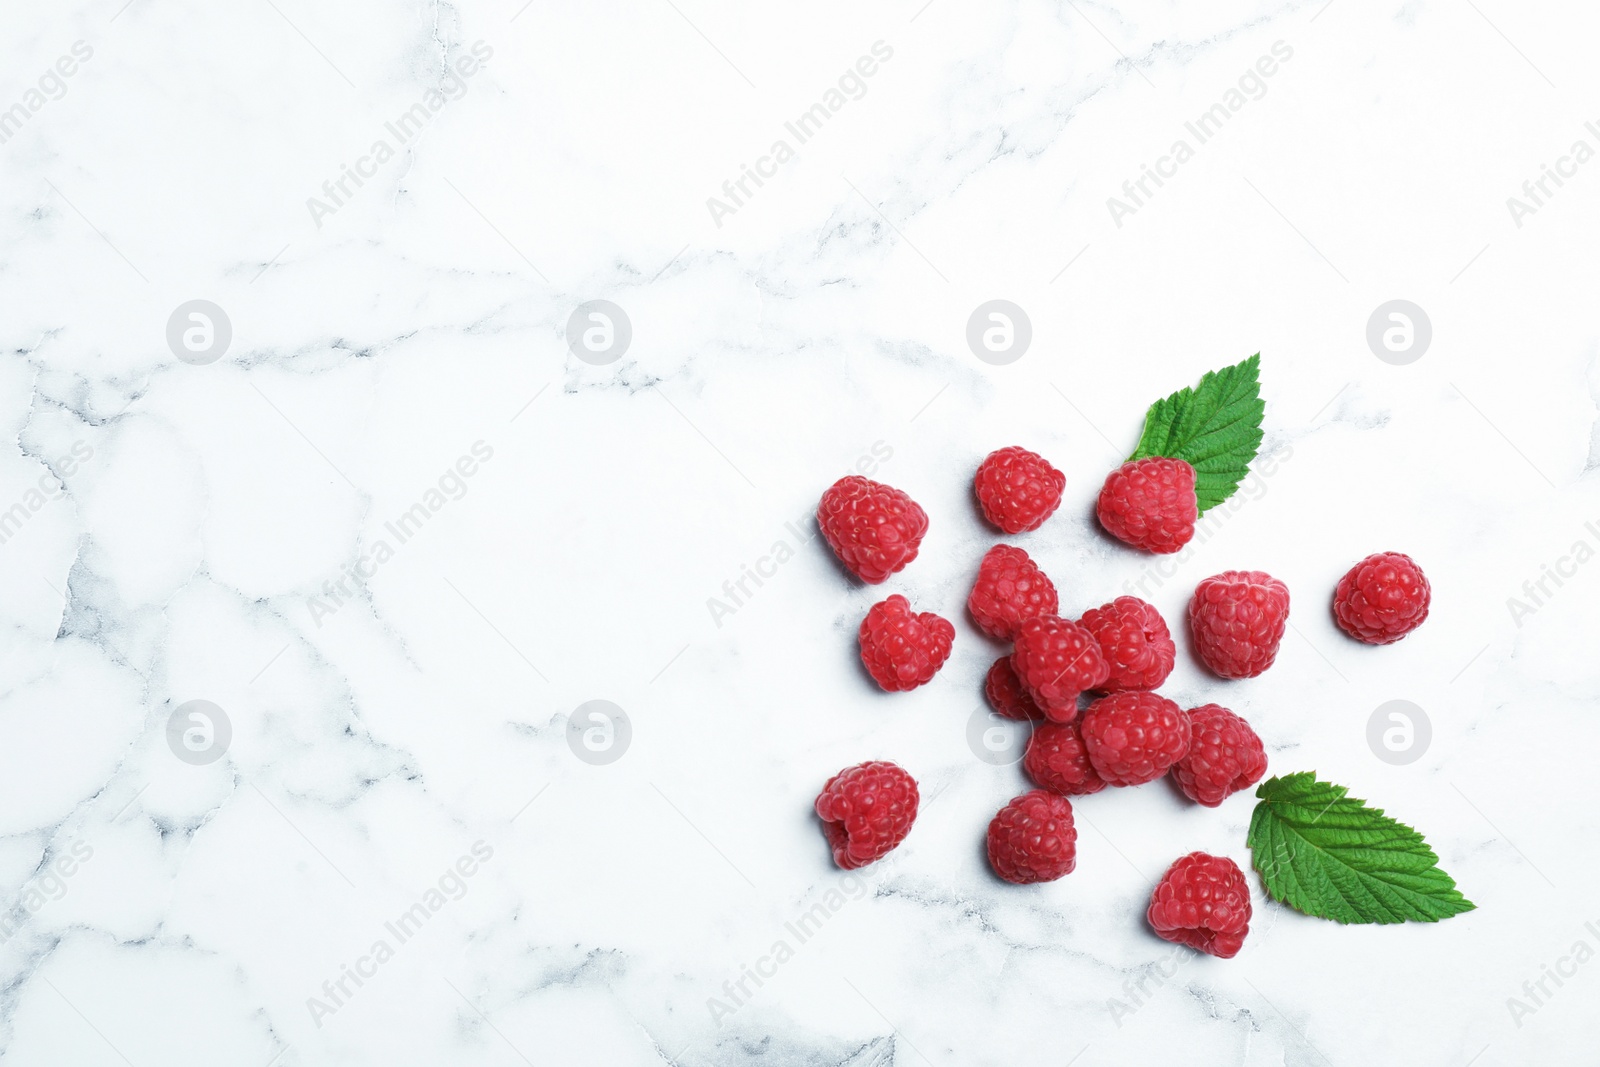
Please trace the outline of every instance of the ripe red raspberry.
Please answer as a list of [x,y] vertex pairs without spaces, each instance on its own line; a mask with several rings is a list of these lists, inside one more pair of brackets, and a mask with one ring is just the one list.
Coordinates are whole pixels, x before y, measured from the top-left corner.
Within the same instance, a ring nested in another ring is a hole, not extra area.
[[1106,784],[1091,765],[1078,726],[1074,724],[1045,722],[1035,727],[1028,744],[1023,760],[1024,771],[1040,786],[1052,792],[1064,795],[1086,795],[1100,791]]
[[825,834],[837,865],[844,869],[855,869],[880,859],[902,842],[909,832],[918,810],[919,794],[917,784],[910,774],[892,762],[872,761],[844,769],[829,780],[814,802],[815,811],[823,821]]
[[1159,937],[1223,959],[1231,958],[1237,954],[1247,933],[1251,910],[1249,889],[1242,871],[1233,860],[1196,851],[1175,861],[1154,889],[1146,918]]
[[1420,568],[1408,555],[1394,552],[1381,552],[1369,556],[1357,563],[1339,580],[1334,599],[1334,614],[1340,627],[1358,641],[1378,645],[1396,642],[1421,625],[1427,617],[1431,599],[1431,588]]
[[987,521],[1009,534],[1035,530],[1060,506],[1066,477],[1041,456],[1023,448],[1012,446],[991,452],[979,465],[974,482],[974,488]]
[[1044,718],[1044,714],[1026,690],[1011,664],[1011,658],[1008,654],[996,660],[988,672],[985,682],[985,692],[991,706],[998,715],[1013,720],[1036,720]]
[[907,691],[928,682],[950,656],[955,629],[950,622],[931,612],[919,614],[913,613],[906,597],[896,594],[872,606],[860,626],[859,638],[862,661],[873,678],[887,691]]
[[1191,740],[1188,752],[1173,768],[1173,775],[1183,793],[1192,800],[1209,807],[1216,807],[1230,795],[1253,785],[1261,779],[1267,767],[1267,759],[1262,742],[1246,721],[1228,709],[1215,704],[1209,704],[1189,710]]
[[1198,656],[1217,676],[1233,679],[1258,676],[1273,664],[1287,623],[1290,603],[1289,592],[1283,582],[1261,571],[1227,571],[1201,581],[1189,605],[1189,618]]
[[1059,606],[1057,591],[1051,581],[1038,567],[1024,550],[1009,545],[997,545],[988,550],[980,564],[979,573],[968,601],[968,607],[974,621],[984,633],[1002,640],[1012,640],[1021,622],[1032,617],[1057,614]]
[[1080,731],[1092,766],[1107,784],[1115,786],[1139,785],[1160,777],[1186,754],[1189,748],[1191,727],[1187,714],[1173,701],[1153,693],[1133,691],[1103,697],[1091,704],[1084,715]]
[[845,566],[860,579],[871,584],[881,583],[915,559],[922,538],[929,525],[924,510],[901,490],[853,474],[840,479],[823,494],[817,513],[817,520],[824,537]]
[[1120,540],[1135,547],[1161,554],[1177,552],[1192,539],[1198,515],[1198,505],[1195,492],[1196,474],[1192,465],[1180,459],[1153,457],[1127,462],[1108,476],[1097,501],[1097,515],[1105,529]]
[[1151,604],[1131,596],[1122,596],[1103,606],[1086,612],[1078,622],[1094,635],[1110,667],[1110,675],[1100,689],[1106,693],[1129,690],[1154,690],[1165,681],[1175,664],[1176,648],[1162,616]]
[[1014,884],[1027,884],[1058,879],[1074,870],[1076,834],[1071,805],[1067,798],[1042,790],[1034,790],[1015,798],[997,813],[988,828],[987,848],[990,864],[1000,878]]
[[1109,668],[1092,634],[1072,621],[1049,615],[1026,620],[1017,630],[1011,663],[1024,687],[1050,720],[1067,722],[1076,717],[1078,696],[1103,684],[1109,672]]

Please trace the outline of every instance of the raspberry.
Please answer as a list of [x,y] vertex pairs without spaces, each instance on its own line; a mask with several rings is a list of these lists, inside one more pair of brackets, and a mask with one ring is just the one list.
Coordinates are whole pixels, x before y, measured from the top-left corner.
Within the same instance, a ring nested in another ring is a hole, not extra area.
[[1011,663],[1025,689],[1050,720],[1068,722],[1077,716],[1077,696],[1103,684],[1110,670],[1093,635],[1076,623],[1052,615],[1025,620],[1017,630]]
[[1233,679],[1258,676],[1273,664],[1288,620],[1290,592],[1282,582],[1261,571],[1227,571],[1201,581],[1189,605],[1189,618],[1198,656],[1217,676]]
[[1002,640],[1013,640],[1019,623],[1036,616],[1057,614],[1059,605],[1056,588],[1024,550],[1006,545],[996,545],[982,559],[978,575],[968,601],[968,607],[974,621],[984,633]]
[[1190,710],[1191,738],[1188,753],[1176,763],[1172,772],[1182,792],[1192,800],[1209,807],[1216,807],[1232,793],[1248,788],[1260,780],[1267,768],[1267,759],[1262,742],[1246,721],[1231,711],[1216,704],[1208,704]]
[[862,661],[873,678],[887,691],[907,691],[928,682],[950,656],[955,629],[950,622],[932,613],[914,614],[905,596],[895,594],[872,606],[860,626],[859,638]]
[[817,521],[825,538],[843,564],[860,579],[871,584],[881,583],[915,559],[928,525],[926,513],[904,492],[853,474],[840,479],[823,494],[817,513]]
[[1091,765],[1078,726],[1071,724],[1046,722],[1036,726],[1030,739],[1023,760],[1024,771],[1040,786],[1052,792],[1064,795],[1085,795],[1100,791],[1106,784]]
[[1431,588],[1420,568],[1409,556],[1392,551],[1369,555],[1349,570],[1338,583],[1333,604],[1336,620],[1343,630],[1358,641],[1378,645],[1396,642],[1421,625],[1427,617],[1431,599]]
[[1250,894],[1243,873],[1233,860],[1196,851],[1175,861],[1155,888],[1147,913],[1147,919],[1157,935],[1162,938],[1223,959],[1231,958],[1237,954],[1247,933],[1251,910]]
[[1041,456],[1023,448],[1012,446],[993,451],[979,465],[973,485],[982,510],[989,522],[1010,535],[1038,529],[1060,505],[1066,477]]
[[1008,654],[996,660],[986,676],[985,692],[991,706],[998,715],[1013,720],[1036,720],[1044,718],[1044,714],[1027,692],[1011,664],[1011,658]]
[[1173,701],[1153,693],[1136,691],[1115,694],[1100,698],[1088,707],[1081,725],[1081,733],[1092,767],[1107,784],[1115,786],[1139,785],[1157,779],[1182,758],[1189,750],[1191,728],[1188,715]]
[[1074,870],[1076,834],[1070,801],[1065,797],[1042,790],[1034,790],[1015,798],[997,813],[988,828],[987,849],[990,864],[1000,878],[1015,885],[1057,880]]
[[1176,648],[1162,616],[1151,604],[1131,596],[1122,596],[1103,606],[1085,613],[1078,622],[1095,637],[1110,668],[1110,675],[1100,689],[1107,693],[1128,690],[1153,690],[1164,682],[1175,665]]
[[892,762],[870,761],[844,769],[829,780],[815,800],[815,812],[823,820],[825,834],[837,865],[843,869],[855,869],[880,859],[900,844],[909,832],[918,810],[919,794],[917,784],[910,774]]
[[1153,457],[1127,462],[1108,476],[1097,501],[1097,515],[1105,529],[1120,540],[1135,547],[1161,554],[1177,552],[1192,539],[1198,514],[1198,505],[1195,493],[1196,475],[1194,468],[1182,459]]

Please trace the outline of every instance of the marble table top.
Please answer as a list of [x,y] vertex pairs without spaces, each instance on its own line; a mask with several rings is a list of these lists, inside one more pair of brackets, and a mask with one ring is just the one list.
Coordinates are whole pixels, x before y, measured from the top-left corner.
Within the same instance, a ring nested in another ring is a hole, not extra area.
[[[1597,331],[1600,115],[1591,9],[1491,2],[905,3],[756,6],[701,0],[620,3],[92,0],[11,11],[0,83],[0,643],[0,1056],[15,1065],[1017,1065],[1498,1065],[1590,1062],[1600,981],[1594,771],[1600,530]],[[996,759],[980,683],[999,646],[962,609],[979,557],[999,539],[972,503],[971,473],[986,452],[1015,443],[1047,455],[1069,479],[1059,514],[1016,539],[1053,577],[1073,614],[1127,592],[1155,603],[1180,636],[1172,699],[1228,704],[1261,732],[1274,774],[1313,769],[1421,830],[1477,910],[1435,925],[1341,926],[1278,905],[1250,873],[1256,915],[1242,954],[1226,962],[1174,949],[1142,921],[1153,882],[1176,856],[1201,848],[1248,863],[1249,794],[1203,810],[1162,782],[1078,801],[1078,870],[1049,885],[1004,885],[982,854],[988,819],[1028,784],[1013,756]],[[1260,351],[1266,438],[1253,474],[1179,558],[1150,557],[1111,541],[1091,517],[1100,480],[1131,451],[1150,401]],[[1272,671],[1221,683],[1194,661],[1178,621],[1198,580],[1230,567],[1270,570],[1293,591],[1292,630]],[[811,519],[823,488],[855,471],[905,489],[932,520],[917,562],[880,587],[862,586],[836,564]],[[835,869],[810,804],[828,775],[865,759],[894,759],[920,781],[924,803],[911,837],[885,860],[853,874]],[[1433,617],[1399,645],[1366,648],[1342,636],[1326,605],[1353,560],[1389,548],[1417,557],[1434,585]],[[928,686],[891,696],[860,669],[855,630],[869,605],[893,592],[956,623],[953,657]],[[1416,738],[1401,755],[1369,740],[1375,715],[1408,701]]]

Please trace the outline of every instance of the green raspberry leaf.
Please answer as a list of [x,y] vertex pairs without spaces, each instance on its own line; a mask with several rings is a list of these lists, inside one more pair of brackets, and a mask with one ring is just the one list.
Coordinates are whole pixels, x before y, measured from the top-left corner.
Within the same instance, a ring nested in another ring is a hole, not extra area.
[[1417,831],[1348,795],[1346,787],[1318,781],[1314,772],[1302,772],[1267,780],[1256,791],[1260,800],[1253,812],[1247,840],[1266,890],[1272,897],[1308,915],[1349,923],[1435,922],[1476,907],[1457,890],[1455,882],[1437,866],[1438,858]]
[[1259,352],[1239,364],[1206,374],[1195,388],[1186,387],[1149,407],[1142,436],[1130,460],[1154,457],[1179,458],[1191,464],[1197,473],[1196,492],[1200,514],[1229,498],[1246,475],[1261,443],[1264,402],[1260,399]]

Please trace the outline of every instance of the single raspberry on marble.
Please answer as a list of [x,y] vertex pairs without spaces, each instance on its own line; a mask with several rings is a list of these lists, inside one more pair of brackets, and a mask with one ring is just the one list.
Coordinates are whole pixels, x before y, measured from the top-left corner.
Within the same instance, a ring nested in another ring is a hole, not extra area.
[[928,520],[924,510],[902,491],[857,475],[840,478],[822,495],[816,519],[825,538],[843,564],[856,576],[871,584],[881,583],[915,559],[922,539],[928,527]]
[[1088,795],[1099,791],[1106,786],[1090,762],[1077,724],[1044,722],[1035,727],[1024,754],[1023,767],[1030,778],[1042,788],[1061,795]]
[[1007,545],[996,545],[988,550],[981,561],[978,575],[968,601],[968,608],[976,625],[987,635],[1003,640],[1013,640],[1017,627],[1025,620],[1036,616],[1057,614],[1059,607],[1057,589],[1023,549]]
[[886,761],[870,761],[846,768],[828,780],[814,804],[837,865],[844,869],[855,869],[880,859],[903,841],[909,832],[917,813],[919,802],[918,786],[911,775],[896,764]]
[[1064,722],[1076,718],[1078,696],[1103,684],[1110,670],[1092,634],[1075,622],[1051,615],[1028,619],[1018,627],[1011,663],[1024,687],[1050,720]]
[[1252,911],[1248,886],[1240,867],[1231,859],[1196,851],[1176,860],[1155,887],[1147,913],[1148,922],[1159,937],[1223,959],[1231,958],[1237,954],[1246,935]]
[[1198,656],[1218,676],[1230,679],[1253,677],[1265,672],[1273,663],[1286,628],[1290,605],[1289,591],[1284,583],[1262,571],[1227,571],[1201,581],[1189,604],[1189,618]]
[[995,712],[1005,718],[1022,721],[1044,719],[1044,713],[1027,692],[1011,664],[1010,654],[997,659],[988,671],[985,682],[985,693],[990,704]]
[[1165,773],[1186,754],[1190,746],[1191,728],[1188,716],[1175,702],[1152,692],[1130,691],[1099,698],[1084,712],[1081,733],[1092,767],[1107,784],[1115,786],[1133,786],[1152,781]]
[[989,522],[1010,535],[1035,530],[1060,506],[1066,477],[1037,453],[1015,446],[992,451],[979,465],[974,482],[974,488],[982,510]]
[[1196,471],[1187,461],[1167,457],[1152,457],[1126,462],[1107,477],[1097,502],[1097,515],[1103,527],[1114,536],[1128,544],[1158,554],[1177,552],[1192,539],[1198,517],[1198,503],[1195,491]]
[[1074,870],[1076,834],[1071,805],[1067,798],[1041,789],[1032,791],[1015,798],[997,813],[987,829],[987,849],[990,865],[1000,878],[1015,885],[1057,880]]
[[1184,795],[1205,806],[1215,807],[1232,794],[1256,784],[1264,775],[1268,762],[1262,741],[1246,721],[1228,709],[1215,704],[1208,704],[1188,710],[1191,726],[1191,739],[1188,751],[1173,768],[1172,773]]
[[1154,690],[1165,681],[1175,664],[1176,648],[1162,616],[1152,605],[1136,597],[1122,596],[1103,606],[1086,612],[1078,622],[1094,635],[1110,668],[1109,678],[1098,688],[1106,693],[1130,690]]
[[1419,566],[1407,555],[1395,552],[1381,552],[1370,555],[1353,566],[1340,580],[1336,589],[1333,605],[1336,621],[1347,634],[1364,643],[1379,645],[1396,642],[1420,626],[1428,615],[1431,599],[1431,587]]
[[955,630],[950,622],[933,613],[914,614],[906,597],[896,594],[872,606],[860,626],[859,639],[862,660],[867,670],[883,689],[890,691],[907,691],[928,682],[950,656]]

